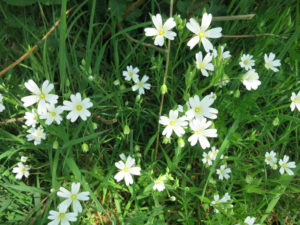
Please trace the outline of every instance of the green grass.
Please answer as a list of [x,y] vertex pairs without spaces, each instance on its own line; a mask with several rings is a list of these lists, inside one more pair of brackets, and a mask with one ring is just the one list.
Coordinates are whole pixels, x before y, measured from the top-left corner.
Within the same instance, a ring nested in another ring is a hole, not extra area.
[[[259,224],[300,224],[300,199],[299,164],[300,126],[299,111],[290,112],[290,93],[299,91],[299,37],[300,33],[299,18],[299,1],[253,1],[208,1],[198,9],[196,0],[175,1],[173,13],[181,16],[184,25],[192,15],[200,20],[205,11],[217,16],[226,16],[255,13],[254,19],[246,20],[212,22],[212,27],[222,26],[224,35],[234,35],[270,33],[288,38],[269,36],[245,38],[221,38],[214,41],[214,47],[224,43],[232,56],[226,65],[221,63],[208,79],[195,70],[195,55],[199,50],[199,46],[191,50],[186,44],[192,33],[186,29],[176,29],[177,37],[171,43],[170,59],[167,82],[168,92],[165,96],[162,114],[166,115],[179,104],[184,105],[188,98],[198,94],[204,96],[214,91],[218,96],[213,106],[219,111],[218,118],[213,121],[219,137],[210,140],[211,145],[221,150],[212,167],[206,167],[202,162],[203,149],[198,145],[191,147],[187,141],[189,134],[184,136],[185,148],[179,148],[174,133],[170,144],[163,144],[162,126],[160,130],[157,160],[155,154],[158,116],[161,100],[160,88],[163,83],[167,55],[151,48],[145,47],[143,43],[155,43],[152,39],[144,35],[144,28],[152,26],[150,14],[161,13],[165,21],[169,14],[170,1],[147,0],[124,18],[125,12],[134,1],[127,1],[65,0],[58,4],[52,4],[46,1],[32,1],[31,5],[15,6],[19,1],[0,2],[0,20],[4,28],[0,30],[0,65],[3,70],[38,42],[39,48],[21,63],[0,78],[0,92],[4,97],[3,102],[6,108],[0,115],[0,121],[24,116],[32,107],[24,108],[20,99],[30,94],[23,84],[31,78],[40,86],[46,78],[55,84],[55,93],[59,95],[59,104],[79,91],[84,97],[90,97],[94,105],[91,109],[92,116],[86,121],[78,120],[73,124],[64,117],[62,124],[47,126],[41,121],[47,134],[47,140],[36,146],[25,138],[27,133],[22,123],[0,124],[0,224],[48,224],[49,210],[55,210],[61,200],[55,195],[61,185],[69,189],[72,182],[80,182],[83,190],[90,192],[90,200],[83,203],[83,212],[73,224],[221,224],[227,225],[242,224],[246,216],[253,216]],[[127,187],[123,181],[117,183],[113,178],[117,171],[115,165],[121,153],[133,156],[142,170],[140,177],[134,177],[134,185]],[[255,67],[262,83],[256,91],[247,91],[240,81],[240,76],[244,73],[239,66],[240,57],[243,53],[254,55]],[[124,80],[122,73],[129,64],[140,69],[140,77],[147,73],[152,88],[138,101],[129,83]],[[264,163],[265,152],[275,151],[280,159],[287,154],[297,165],[294,176],[281,175]],[[21,155],[28,155],[31,168],[29,179],[16,180],[12,170],[19,161]],[[231,195],[233,208],[215,213],[210,205],[216,192],[222,197],[227,192]],[[274,52],[282,65],[279,72],[267,71],[264,67],[264,54]],[[160,193],[152,190],[154,179],[167,172],[175,179],[167,182],[165,191]],[[229,180],[219,181],[215,171],[226,161],[232,172]],[[220,88],[214,85],[224,73],[231,79],[226,87]],[[39,41],[60,17],[61,23],[45,41]],[[123,129],[126,124],[130,127],[130,135],[124,135]],[[67,17],[64,12],[74,5],[78,5]],[[125,32],[140,42],[135,43],[128,39]],[[85,143],[89,146],[88,152],[84,152],[81,146]],[[111,121],[117,119],[116,123],[104,122],[95,116]],[[227,157],[224,162],[219,159],[222,153]],[[56,149],[52,146],[56,140],[60,146]],[[117,78],[120,82],[119,87],[113,84]],[[278,125],[274,124],[274,120],[279,120]]]

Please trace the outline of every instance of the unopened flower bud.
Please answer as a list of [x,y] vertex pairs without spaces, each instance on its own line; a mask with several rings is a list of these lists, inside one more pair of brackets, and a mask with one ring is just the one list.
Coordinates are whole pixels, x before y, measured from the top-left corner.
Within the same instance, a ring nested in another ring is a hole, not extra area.
[[53,143],[53,149],[58,149],[59,145],[58,141],[56,139]]
[[239,89],[237,89],[234,94],[235,99],[236,98],[239,98],[240,97],[240,93]]
[[185,146],[185,143],[183,139],[181,138],[179,138],[178,141],[178,145],[181,149],[182,148]]
[[169,138],[165,136],[164,136],[163,140],[163,144],[166,144],[171,143],[171,138]]
[[94,130],[98,128],[98,124],[96,123],[92,123],[92,126]]
[[87,144],[85,143],[83,143],[81,147],[82,147],[82,151],[84,152],[88,152],[89,148]]
[[272,121],[273,126],[278,126],[279,125],[279,121],[280,122],[278,117],[276,117],[273,121],[273,123]]
[[170,199],[172,201],[176,201],[176,197],[175,196],[171,196]]
[[116,80],[112,83],[116,86],[120,85],[120,81],[118,80]]
[[166,94],[167,92],[167,87],[164,83],[161,87],[161,90],[162,94]]
[[123,129],[124,134],[127,135],[130,133],[130,129],[128,125],[125,125]]

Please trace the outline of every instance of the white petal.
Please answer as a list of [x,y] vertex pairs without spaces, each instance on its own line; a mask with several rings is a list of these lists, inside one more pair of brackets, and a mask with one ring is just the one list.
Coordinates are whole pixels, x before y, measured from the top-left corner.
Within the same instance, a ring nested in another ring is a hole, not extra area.
[[158,35],[158,33],[157,29],[153,28],[145,28],[144,31],[145,31],[145,35],[148,36],[154,36]]

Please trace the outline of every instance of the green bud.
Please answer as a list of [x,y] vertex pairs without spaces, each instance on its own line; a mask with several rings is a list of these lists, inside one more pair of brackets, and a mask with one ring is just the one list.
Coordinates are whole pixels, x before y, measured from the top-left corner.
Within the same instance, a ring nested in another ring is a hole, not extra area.
[[139,145],[135,145],[134,150],[137,152],[141,151],[140,150],[140,146]]
[[246,181],[249,185],[250,184],[253,182],[253,177],[249,175],[247,175],[246,177]]
[[81,147],[82,147],[82,151],[84,152],[88,152],[89,148],[87,144],[85,143],[83,143]]
[[123,85],[121,85],[120,88],[120,90],[123,90],[127,88]]
[[183,139],[181,138],[179,138],[178,141],[178,145],[181,149],[182,148],[185,146],[185,143]]
[[191,164],[187,164],[186,169],[187,170],[191,170]]
[[96,123],[92,123],[92,126],[95,131],[98,127],[98,124]]
[[125,125],[123,129],[124,134],[127,135],[130,133],[130,129],[128,125]]
[[53,149],[58,149],[59,144],[57,140],[56,139],[53,143]]
[[276,117],[273,121],[273,123],[272,121],[273,126],[278,126],[279,125],[279,121],[280,122],[278,117]]
[[116,86],[120,85],[120,81],[118,79],[114,81],[113,84]]
[[166,144],[171,143],[171,138],[167,138],[165,135],[163,139],[163,144]]
[[240,93],[239,89],[237,89],[234,94],[235,99],[236,98],[239,98],[240,97]]
[[170,199],[172,201],[176,201],[176,197],[175,196],[171,196]]
[[164,83],[161,87],[161,90],[162,94],[166,94],[167,92],[167,87]]

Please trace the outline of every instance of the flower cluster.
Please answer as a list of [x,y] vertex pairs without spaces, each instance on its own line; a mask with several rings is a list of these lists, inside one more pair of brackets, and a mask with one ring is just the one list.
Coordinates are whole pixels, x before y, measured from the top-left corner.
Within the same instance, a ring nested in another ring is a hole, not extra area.
[[[296,168],[295,162],[288,162],[289,160],[289,156],[284,155],[283,159],[280,159],[279,161],[280,171],[279,169],[280,174],[284,174],[285,172],[289,175],[294,175],[294,172],[290,169],[292,168]],[[273,151],[269,152],[266,152],[265,156],[265,160],[266,164],[272,167],[272,169],[276,170],[278,168],[276,155],[277,154]]]
[[229,194],[228,193],[224,193],[226,194],[220,199],[219,193],[214,195],[214,199],[211,203],[211,207],[212,206],[214,207],[214,211],[215,213],[219,213],[219,209],[225,210],[227,208],[232,208],[233,206],[230,202],[231,198]]
[[[69,221],[73,222],[78,220],[77,219],[78,213],[82,213],[82,207],[80,203],[80,201],[88,201],[89,199],[89,192],[80,192],[79,194],[80,187],[80,183],[72,183],[71,187],[71,191],[69,191],[63,187],[60,187],[59,192],[57,192],[57,196],[61,197],[66,199],[58,205],[58,211],[50,210],[48,218],[48,219],[53,221],[47,224],[49,225],[55,225],[62,224],[60,225],[69,224]],[[70,205],[72,205],[73,212],[69,212],[67,213],[68,208],[69,210]]]
[[123,75],[126,81],[131,81],[131,79],[134,83],[132,87],[132,91],[138,91],[139,95],[141,95],[145,94],[145,89],[149,90],[151,88],[151,84],[147,83],[147,82],[149,78],[147,75],[145,75],[140,79],[138,74],[139,70],[136,66],[134,69],[132,65],[130,65],[125,68],[128,70],[124,71],[123,70]]
[[27,179],[28,178],[30,174],[29,172],[30,168],[28,165],[26,165],[22,163],[26,163],[26,162],[28,158],[29,157],[22,156],[20,160],[21,162],[20,161],[17,165],[17,167],[13,168],[12,172],[15,173],[16,173],[16,179],[17,179],[21,180],[24,175]]
[[61,114],[65,111],[70,111],[66,117],[74,123],[80,116],[82,120],[86,120],[91,114],[87,109],[93,106],[93,103],[91,103],[89,98],[82,99],[81,94],[77,92],[75,95],[71,94],[71,101],[64,101],[64,106],[54,106],[58,101],[58,95],[49,93],[54,89],[54,85],[47,80],[43,82],[41,89],[37,85],[32,79],[27,82],[25,82],[25,86],[30,92],[31,90],[32,95],[24,97],[20,100],[24,102],[24,107],[28,107],[37,103],[37,112],[33,109],[29,112],[25,112],[25,124],[31,128],[26,132],[30,133],[26,136],[28,141],[32,141],[33,139],[35,145],[39,145],[41,141],[46,139],[46,134],[41,126],[37,128],[36,127],[39,122],[38,118],[39,119],[45,119],[45,125],[51,125],[54,121],[58,124],[60,124],[62,120]]

